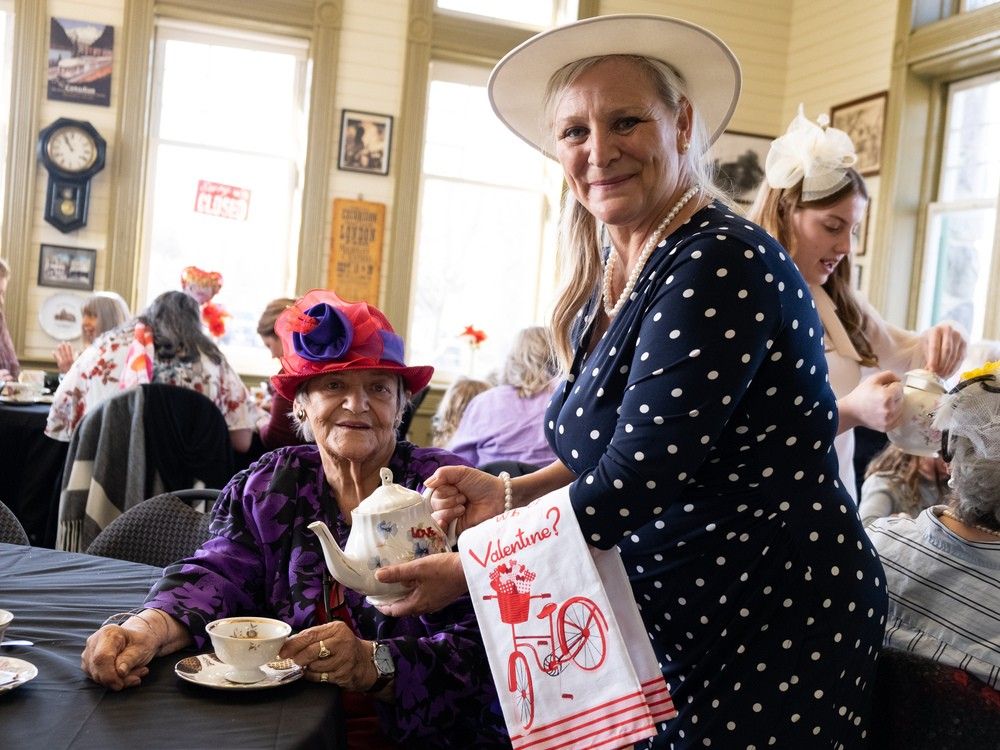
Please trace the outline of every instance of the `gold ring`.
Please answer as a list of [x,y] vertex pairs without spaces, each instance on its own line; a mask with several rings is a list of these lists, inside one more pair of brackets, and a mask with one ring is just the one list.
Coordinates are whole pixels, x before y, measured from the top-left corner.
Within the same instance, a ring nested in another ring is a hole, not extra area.
[[326,647],[322,639],[319,642],[319,650],[318,654],[319,658],[325,658],[329,657],[331,653]]
[[324,683],[328,683],[329,680],[327,672],[322,672],[320,675],[320,682]]

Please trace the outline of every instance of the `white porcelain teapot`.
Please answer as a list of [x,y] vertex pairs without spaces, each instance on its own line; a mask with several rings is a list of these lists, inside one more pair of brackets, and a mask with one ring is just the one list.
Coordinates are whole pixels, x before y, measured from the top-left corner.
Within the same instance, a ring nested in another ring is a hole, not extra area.
[[388,604],[405,597],[410,589],[401,583],[383,584],[375,578],[375,571],[379,568],[404,562],[430,554],[449,551],[455,542],[454,521],[448,534],[432,519],[430,502],[431,490],[426,490],[424,495],[394,483],[391,470],[383,467],[379,472],[383,484],[351,511],[352,527],[345,546],[342,551],[326,524],[319,520],[307,526],[319,537],[328,569],[334,578],[348,588],[366,594],[369,601],[377,605]]
[[903,407],[900,422],[895,428],[887,432],[889,440],[906,453],[923,456],[934,456],[941,448],[941,431],[933,427],[934,413],[947,389],[941,379],[934,373],[928,370],[917,369],[906,372],[903,381]]

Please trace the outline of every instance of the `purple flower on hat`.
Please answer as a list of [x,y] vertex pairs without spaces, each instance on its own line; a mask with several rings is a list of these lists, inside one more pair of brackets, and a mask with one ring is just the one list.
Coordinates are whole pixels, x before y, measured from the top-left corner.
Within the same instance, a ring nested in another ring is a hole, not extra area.
[[305,311],[306,315],[316,320],[316,326],[306,333],[292,332],[292,342],[295,353],[304,359],[314,362],[325,362],[341,358],[350,350],[353,339],[353,328],[348,318],[338,309],[326,303],[319,303]]

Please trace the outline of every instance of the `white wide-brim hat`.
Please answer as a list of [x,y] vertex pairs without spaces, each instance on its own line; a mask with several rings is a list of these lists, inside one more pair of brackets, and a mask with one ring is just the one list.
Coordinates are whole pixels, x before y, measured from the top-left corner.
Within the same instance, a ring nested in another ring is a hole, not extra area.
[[723,132],[736,107],[741,87],[740,63],[727,45],[713,33],[697,25],[680,19],[655,15],[627,14],[592,17],[537,34],[512,50],[499,61],[490,75],[488,89],[491,105],[501,121],[519,137],[549,157],[556,158],[549,150],[550,136],[544,123],[543,100],[549,80],[561,67],[581,59],[609,55],[635,55],[658,59],[673,68],[684,81],[688,97],[704,124],[711,144]]

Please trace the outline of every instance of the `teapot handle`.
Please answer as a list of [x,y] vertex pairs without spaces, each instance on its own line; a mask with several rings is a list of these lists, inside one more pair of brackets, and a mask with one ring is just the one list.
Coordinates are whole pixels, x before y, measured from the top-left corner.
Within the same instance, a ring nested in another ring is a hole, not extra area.
[[[456,529],[458,518],[453,519],[446,533],[431,515],[431,520],[435,529],[446,539],[449,548],[453,547],[457,544]],[[434,490],[425,487],[422,497],[425,506],[429,514],[432,513],[431,498]]]

